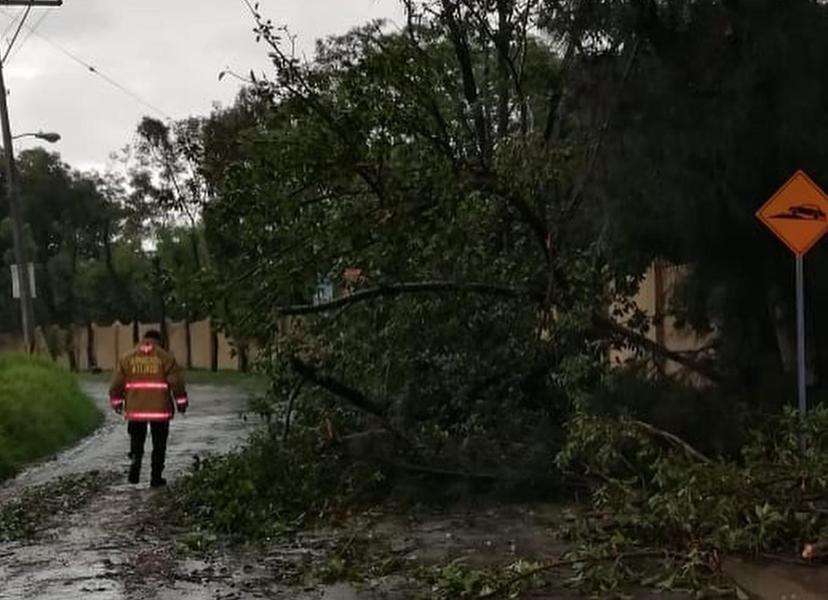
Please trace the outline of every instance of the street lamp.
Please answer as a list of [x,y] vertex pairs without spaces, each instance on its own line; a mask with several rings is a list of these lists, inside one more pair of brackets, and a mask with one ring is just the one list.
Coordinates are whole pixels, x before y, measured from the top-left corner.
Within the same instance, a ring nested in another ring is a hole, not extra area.
[[25,137],[32,137],[43,140],[49,143],[55,143],[61,139],[60,134],[53,132],[46,132],[41,131],[37,132],[33,132],[20,134],[12,137],[13,140]]

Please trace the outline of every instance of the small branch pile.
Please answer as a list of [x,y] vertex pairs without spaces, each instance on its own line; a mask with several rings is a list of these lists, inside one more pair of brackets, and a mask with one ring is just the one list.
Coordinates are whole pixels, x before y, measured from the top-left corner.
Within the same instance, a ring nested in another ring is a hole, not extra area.
[[[720,573],[720,558],[727,554],[758,556],[771,553],[818,559],[828,535],[828,454],[825,447],[828,428],[828,410],[819,408],[802,420],[793,410],[768,424],[767,431],[754,431],[739,460],[710,460],[675,436],[634,420],[604,418],[580,412],[569,422],[569,443],[557,459],[560,466],[594,480],[590,509],[574,515],[565,533],[578,543],[570,558],[582,560],[578,580],[596,590],[609,590],[629,581],[667,589],[698,590],[711,587]],[[623,557],[650,550],[664,552],[664,558],[656,562],[606,561],[606,557]]]

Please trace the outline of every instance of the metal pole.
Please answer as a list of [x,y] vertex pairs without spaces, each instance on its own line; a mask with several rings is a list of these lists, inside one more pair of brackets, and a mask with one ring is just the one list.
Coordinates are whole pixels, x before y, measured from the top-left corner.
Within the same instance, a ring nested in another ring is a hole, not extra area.
[[28,6],[30,5],[34,7],[57,7],[62,6],[63,0],[0,0],[0,6]]
[[796,260],[796,301],[797,323],[798,393],[799,409],[800,415],[804,417],[807,411],[806,364],[805,325],[804,292],[804,281],[803,256],[797,253]]
[[26,352],[31,352],[33,348],[33,307],[29,282],[28,263],[26,259],[24,242],[23,227],[16,167],[14,159],[11,130],[8,111],[6,90],[4,81],[2,60],[0,62],[0,123],[2,130],[9,209],[12,225],[14,258],[17,265],[20,290],[21,317],[24,341]]

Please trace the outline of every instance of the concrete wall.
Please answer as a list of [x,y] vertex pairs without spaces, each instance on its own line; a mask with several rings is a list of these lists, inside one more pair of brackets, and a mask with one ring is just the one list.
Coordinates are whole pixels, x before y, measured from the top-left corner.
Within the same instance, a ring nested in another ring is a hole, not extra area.
[[[233,354],[234,342],[222,334],[218,334],[218,348],[213,348],[211,336],[212,325],[208,319],[190,324],[192,368],[209,370],[213,367],[213,351],[219,370],[238,370],[240,366],[239,358]],[[112,370],[121,356],[134,348],[132,323],[115,322],[110,325],[92,325],[92,346],[94,358],[97,367],[103,370]],[[87,350],[88,338],[87,326],[76,326],[71,331],[54,333],[65,336],[61,347],[70,348],[75,357],[76,364],[80,370],[90,370]],[[187,334],[185,322],[169,322],[167,326],[168,349],[176,358],[180,365],[187,366]],[[11,352],[23,352],[24,348],[21,337],[17,335],[0,333],[0,353]],[[38,329],[36,339],[36,352],[45,355],[49,354],[45,336]],[[152,328],[160,331],[160,323],[139,323],[139,337]],[[68,367],[70,364],[68,350],[57,360]],[[255,356],[255,350],[249,353],[251,364]]]
[[[673,299],[679,285],[687,273],[686,267],[655,263],[646,272],[638,291],[633,299],[637,307],[649,317],[650,325],[646,334],[648,338],[675,352],[693,352],[707,347],[715,337],[715,333],[708,335],[698,335],[691,327],[680,327],[678,320],[671,310]],[[697,384],[702,383],[696,374],[689,373],[685,367],[673,361],[660,361],[651,356],[643,357],[632,349],[616,349],[609,354],[612,364],[619,365],[644,358],[648,359],[652,365],[667,374],[681,378]]]
[[180,365],[186,366],[187,362],[187,334],[184,322],[170,322],[167,326],[168,345],[170,350]]
[[119,356],[118,337],[117,332],[118,328],[117,324],[110,326],[105,326],[93,325],[92,329],[94,342],[93,343],[94,353],[97,365],[100,369],[109,370],[113,369]]
[[117,337],[117,341],[115,358],[116,362],[122,356],[131,350],[136,346],[133,334],[133,323],[128,323],[124,324],[116,323],[115,326]]
[[233,347],[227,337],[223,333],[218,333],[218,346],[217,350],[218,366],[218,370],[237,370],[239,365],[238,357],[233,355]]
[[88,332],[86,327],[76,327],[74,331],[74,349],[77,359],[77,363],[79,370],[85,371],[90,369],[87,350],[88,340]]
[[190,323],[192,367],[198,369],[211,369],[212,365],[212,357],[211,338],[210,333],[211,329],[211,325],[209,320]]

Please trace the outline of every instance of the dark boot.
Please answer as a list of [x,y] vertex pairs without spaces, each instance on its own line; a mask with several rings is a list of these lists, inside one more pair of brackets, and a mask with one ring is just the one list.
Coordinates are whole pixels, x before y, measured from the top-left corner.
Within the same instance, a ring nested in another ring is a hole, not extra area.
[[141,458],[134,458],[134,456],[129,470],[128,479],[129,483],[134,484],[138,484],[140,479],[141,463]]
[[153,469],[151,477],[150,486],[153,488],[157,488],[166,486],[166,479],[163,478],[160,471]]

